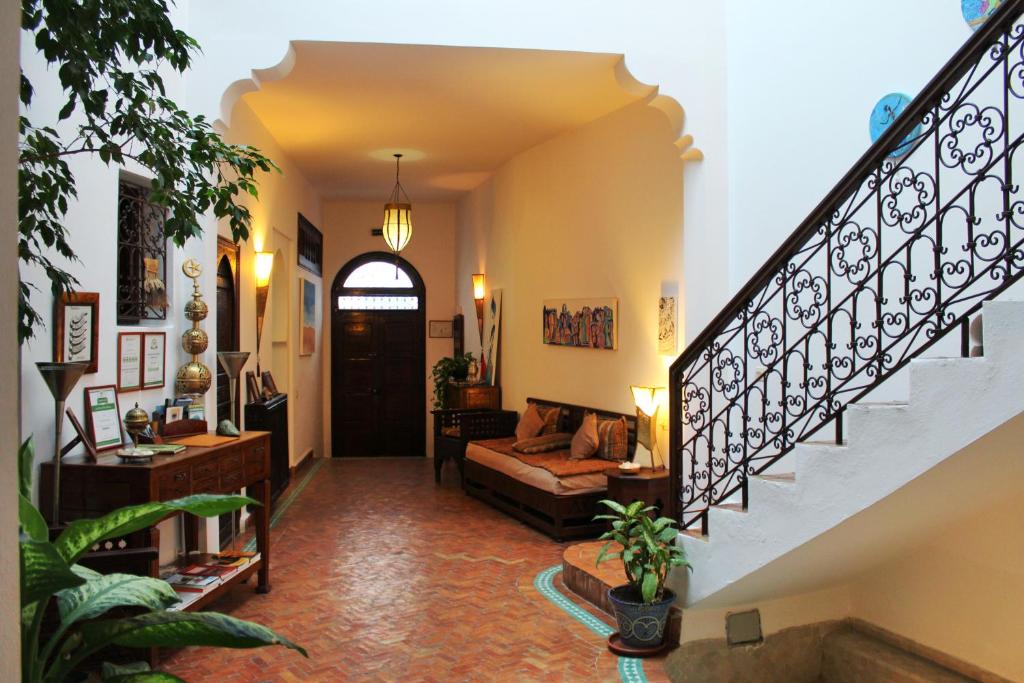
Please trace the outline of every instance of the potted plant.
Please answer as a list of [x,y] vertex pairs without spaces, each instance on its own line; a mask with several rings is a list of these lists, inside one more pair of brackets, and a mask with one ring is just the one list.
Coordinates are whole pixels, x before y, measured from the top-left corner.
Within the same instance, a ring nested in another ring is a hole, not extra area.
[[461,355],[441,358],[432,368],[432,374],[434,386],[434,409],[440,409],[444,407],[448,384],[450,380],[463,381],[468,377],[470,364],[474,359],[472,352]]
[[[684,549],[675,544],[677,533],[674,520],[664,517],[653,519],[647,514],[656,509],[639,500],[626,506],[611,500],[601,500],[614,514],[597,515],[594,520],[609,520],[612,528],[599,538],[608,541],[599,552],[596,564],[612,559],[621,558],[628,583],[609,590],[609,598],[614,606],[621,642],[628,647],[648,649],[662,646],[668,612],[677,595],[664,586],[671,567],[682,566],[692,569],[686,558]],[[611,548],[615,543],[622,547],[617,552]]]
[[[110,646],[145,648],[153,647],[214,646],[241,648],[281,645],[307,655],[304,649],[266,627],[218,613],[172,611],[167,609],[179,601],[175,591],[164,581],[150,577],[125,574],[102,575],[77,563],[97,542],[121,536],[152,525],[171,514],[186,512],[210,518],[258,502],[245,496],[200,494],[165,502],[151,502],[115,510],[100,518],[74,520],[51,543],[48,525],[29,498],[33,450],[31,438],[19,450],[19,489],[22,679],[23,683],[39,683],[75,680],[84,677],[86,662]],[[145,661],[126,665],[102,664],[101,680],[120,683],[167,682],[182,680],[167,673],[150,671]],[[136,608],[141,612],[131,616],[110,617],[109,610],[123,607]],[[53,620],[53,628],[43,633],[44,618]]]

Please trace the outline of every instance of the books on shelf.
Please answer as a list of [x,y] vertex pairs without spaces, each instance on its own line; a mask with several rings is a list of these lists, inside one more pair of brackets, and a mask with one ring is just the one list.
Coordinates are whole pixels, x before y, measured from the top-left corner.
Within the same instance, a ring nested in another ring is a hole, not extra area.
[[228,552],[190,557],[192,564],[178,564],[172,572],[162,578],[178,593],[180,601],[168,609],[175,610],[182,610],[225,583],[260,559],[260,553],[246,552]]

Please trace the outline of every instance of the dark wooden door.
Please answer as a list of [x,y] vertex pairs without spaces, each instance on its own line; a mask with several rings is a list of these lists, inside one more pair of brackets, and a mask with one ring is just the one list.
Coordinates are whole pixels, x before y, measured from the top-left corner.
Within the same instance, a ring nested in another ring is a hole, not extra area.
[[[217,313],[216,336],[216,351],[237,351],[239,346],[238,288],[238,246],[219,237],[216,299]],[[231,409],[229,379],[218,361],[216,367],[216,422],[226,419],[231,419]],[[222,548],[228,547],[232,540],[232,513],[235,518],[235,531],[239,530],[240,511],[219,515],[219,536]]]
[[425,345],[422,312],[417,310],[379,311],[335,311],[332,317],[332,415],[333,455],[340,457],[379,456],[425,456]]

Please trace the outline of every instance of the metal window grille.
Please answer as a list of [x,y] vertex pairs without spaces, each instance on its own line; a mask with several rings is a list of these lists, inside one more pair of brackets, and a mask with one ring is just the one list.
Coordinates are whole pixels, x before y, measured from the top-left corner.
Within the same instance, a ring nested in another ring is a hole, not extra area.
[[149,189],[123,179],[119,184],[118,210],[117,319],[119,324],[134,324],[144,320],[166,320],[166,239],[164,232],[166,209],[148,202]]

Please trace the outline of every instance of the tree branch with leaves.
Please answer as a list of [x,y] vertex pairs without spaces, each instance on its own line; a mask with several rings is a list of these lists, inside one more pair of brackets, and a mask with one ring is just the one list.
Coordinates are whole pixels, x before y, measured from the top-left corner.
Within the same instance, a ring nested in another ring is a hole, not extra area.
[[[48,278],[54,297],[78,284],[67,268],[78,259],[69,243],[66,216],[70,205],[77,197],[76,180],[67,159],[79,155],[94,156],[107,165],[137,163],[152,177],[149,201],[166,209],[165,236],[179,246],[202,233],[200,217],[210,211],[218,219],[227,219],[235,241],[248,239],[252,216],[242,200],[246,195],[258,199],[257,174],[280,169],[253,146],[227,144],[202,115],[193,116],[169,98],[159,69],[165,65],[179,73],[186,72],[199,48],[195,40],[172,25],[166,0],[22,0],[22,28],[32,34],[36,48],[56,71],[62,90],[62,103],[54,121],[41,126],[30,118],[35,90],[22,70],[19,96],[26,112],[19,120],[19,260],[26,266],[38,266]],[[43,320],[30,301],[34,286],[22,279],[19,291],[19,341],[31,338]]]

